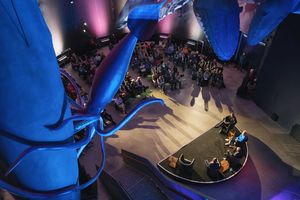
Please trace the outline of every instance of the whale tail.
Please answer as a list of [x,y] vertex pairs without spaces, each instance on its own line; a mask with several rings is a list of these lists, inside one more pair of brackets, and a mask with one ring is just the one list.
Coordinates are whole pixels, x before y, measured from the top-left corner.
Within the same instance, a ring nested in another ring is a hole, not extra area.
[[147,39],[152,36],[156,28],[156,25],[160,18],[160,12],[165,2],[166,1],[163,1],[157,4],[147,4],[135,7],[129,14],[128,19],[127,25],[133,35],[135,35],[139,40],[143,40]]

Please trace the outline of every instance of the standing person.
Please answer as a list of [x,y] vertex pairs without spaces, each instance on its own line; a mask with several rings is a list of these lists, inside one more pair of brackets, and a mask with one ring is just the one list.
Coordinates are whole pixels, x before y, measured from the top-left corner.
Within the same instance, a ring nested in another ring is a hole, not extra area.
[[104,125],[107,127],[111,124],[114,125],[116,125],[116,123],[113,119],[111,115],[106,112],[106,109],[104,109],[101,114],[101,116],[103,120]]
[[203,86],[207,86],[209,82],[210,76],[211,75],[209,71],[209,69],[206,69],[203,75]]
[[161,74],[157,80],[157,84],[160,89],[165,93],[165,81],[163,76]]
[[247,56],[245,52],[244,51],[240,57],[239,61],[240,63],[239,62],[240,66],[239,70],[241,70],[241,71],[247,68]]
[[[235,115],[232,111],[232,113],[224,118],[221,124],[221,128],[219,132],[222,133],[226,133],[224,134],[228,135],[229,131],[234,128],[235,124],[236,126],[237,120]],[[228,141],[227,139],[226,141]]]
[[178,83],[178,88],[181,89],[182,84],[181,80],[181,76],[178,71],[175,73],[175,78],[174,76],[175,82],[175,86],[177,89],[177,85]]
[[141,93],[146,91],[147,87],[144,86],[142,82],[140,77],[137,77],[136,82],[137,89],[139,94],[141,94]]
[[114,101],[117,109],[122,110],[120,111],[124,114],[126,114],[125,105],[122,98],[121,98],[120,94],[118,94]]

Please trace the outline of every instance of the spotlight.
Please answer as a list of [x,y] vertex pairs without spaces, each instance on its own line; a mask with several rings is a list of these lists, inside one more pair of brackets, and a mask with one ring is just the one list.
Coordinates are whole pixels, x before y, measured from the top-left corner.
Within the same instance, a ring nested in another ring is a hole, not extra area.
[[70,1],[70,4],[74,4],[74,1]]
[[86,31],[86,29],[83,29],[84,34]]
[[87,26],[87,23],[85,21],[83,25],[86,26]]

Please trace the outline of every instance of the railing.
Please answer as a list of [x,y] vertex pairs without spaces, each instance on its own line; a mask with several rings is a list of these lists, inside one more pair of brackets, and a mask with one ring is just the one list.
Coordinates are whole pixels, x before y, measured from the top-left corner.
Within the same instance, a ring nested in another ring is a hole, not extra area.
[[154,179],[157,184],[158,185],[162,186],[161,191],[166,194],[170,193],[175,194],[178,198],[179,199],[188,199],[197,200],[212,199],[194,190],[185,188],[184,186],[171,180],[167,177],[166,177],[155,167],[146,159],[137,155],[122,149],[122,155],[125,162],[125,163],[130,165],[148,175]]

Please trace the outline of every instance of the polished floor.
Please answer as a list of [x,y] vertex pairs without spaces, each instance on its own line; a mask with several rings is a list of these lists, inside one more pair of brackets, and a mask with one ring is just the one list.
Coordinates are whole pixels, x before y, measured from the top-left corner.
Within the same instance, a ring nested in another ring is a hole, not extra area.
[[[106,170],[111,173],[116,177],[124,176],[124,164],[120,156],[120,150],[124,149],[145,157],[151,161],[154,165],[162,159],[175,152],[180,148],[208,130],[232,111],[235,111],[238,121],[237,126],[241,129],[246,129],[250,135],[249,148],[250,159],[245,171],[229,182],[213,186],[197,187],[195,188],[201,192],[210,196],[214,199],[277,199],[281,195],[285,195],[283,199],[300,199],[300,179],[299,175],[300,165],[300,144],[288,134],[288,130],[286,130],[273,121],[252,101],[239,98],[235,94],[243,78],[244,74],[236,69],[232,66],[226,66],[224,72],[224,76],[226,88],[221,90],[207,87],[201,88],[194,83],[191,79],[188,70],[185,73],[185,78],[182,90],[170,91],[167,96],[156,89],[153,89],[153,96],[165,100],[166,106],[156,105],[152,105],[144,109],[120,131],[115,135],[106,140],[107,159]],[[97,154],[87,152],[85,156],[82,158],[82,162],[99,161]],[[112,114],[116,121],[120,121],[124,116],[115,112],[113,108],[109,106],[108,109]],[[151,85],[147,80],[143,80],[146,85]],[[90,169],[92,173],[96,171],[94,169]],[[225,198],[224,193],[229,193]],[[135,72],[130,72],[133,76]],[[94,145],[96,150],[97,144]]]
[[[231,66],[225,66],[224,73],[225,89],[220,90],[208,87],[200,88],[191,78],[190,72],[186,69],[183,86],[183,90],[169,91],[167,96],[157,89],[152,88],[154,97],[161,98],[165,101],[166,106],[156,105],[151,105],[141,111],[119,132],[106,140],[107,159],[106,170],[116,177],[122,179],[130,179],[130,175],[125,173],[124,164],[120,156],[120,150],[124,149],[142,156],[148,159],[155,165],[164,158],[207,131],[232,111],[236,114],[238,121],[237,125],[241,130],[246,129],[250,135],[249,148],[250,159],[245,171],[229,182],[214,186],[196,187],[197,190],[215,199],[276,199],[278,195],[285,194],[284,199],[289,199],[288,195],[293,199],[300,199],[300,143],[291,137],[286,130],[273,121],[252,101],[239,98],[235,94],[242,81],[244,74]],[[87,163],[88,170],[92,175],[96,169],[89,163],[100,161],[99,155],[95,153],[98,145],[94,142],[94,148],[90,149],[80,161]],[[125,116],[116,112],[110,104],[107,109],[113,116],[117,122]],[[144,80],[144,84],[151,86],[150,81]],[[130,71],[131,76],[138,76],[134,72]],[[83,83],[84,87],[88,90],[88,86]],[[224,198],[225,193],[229,194]],[[236,190],[232,190],[233,185]]]
[[[105,169],[116,177],[125,176],[130,180],[130,174],[124,173],[124,164],[120,155],[120,150],[124,149],[147,158],[155,165],[164,158],[207,131],[233,110],[238,120],[237,126],[241,129],[246,129],[250,136],[249,141],[249,154],[250,158],[243,172],[230,181],[221,184],[208,186],[190,186],[214,199],[254,199],[300,199],[300,143],[291,137],[286,130],[273,121],[252,101],[239,98],[235,94],[242,80],[244,74],[231,66],[226,66],[224,71],[225,89],[220,90],[208,87],[200,88],[195,82],[191,80],[189,70],[185,71],[183,90],[171,91],[166,95],[153,88],[152,96],[165,100],[165,106],[151,105],[141,111],[118,133],[106,139],[107,160]],[[80,160],[85,166],[90,175],[95,173],[95,163],[99,163],[101,159],[97,141],[93,142],[93,147],[87,150]],[[115,112],[111,104],[107,109],[118,123],[125,115]],[[102,187],[98,187],[100,194],[98,199],[109,199]],[[74,76],[88,92],[88,86],[81,82],[75,73]],[[145,85],[152,85],[147,80],[143,80]],[[138,76],[132,72],[132,76]]]

